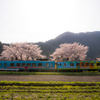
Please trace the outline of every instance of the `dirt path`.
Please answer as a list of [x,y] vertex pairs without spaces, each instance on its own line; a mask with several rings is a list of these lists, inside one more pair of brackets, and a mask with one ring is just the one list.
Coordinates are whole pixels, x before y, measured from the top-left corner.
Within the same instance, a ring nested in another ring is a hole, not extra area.
[[92,82],[100,82],[100,76],[74,76],[60,75],[0,75],[0,81],[6,80],[9,81],[66,81],[70,82],[77,81]]

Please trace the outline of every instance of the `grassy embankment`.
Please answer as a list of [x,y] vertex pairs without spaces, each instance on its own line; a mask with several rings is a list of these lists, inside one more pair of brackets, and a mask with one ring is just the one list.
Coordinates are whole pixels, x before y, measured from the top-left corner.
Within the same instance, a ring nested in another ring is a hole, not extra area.
[[100,72],[95,71],[95,72],[90,71],[92,72],[85,72],[87,71],[83,72],[21,72],[7,71],[0,71],[0,75],[100,75]]
[[0,100],[100,100],[100,82],[13,82],[1,81],[0,84]]

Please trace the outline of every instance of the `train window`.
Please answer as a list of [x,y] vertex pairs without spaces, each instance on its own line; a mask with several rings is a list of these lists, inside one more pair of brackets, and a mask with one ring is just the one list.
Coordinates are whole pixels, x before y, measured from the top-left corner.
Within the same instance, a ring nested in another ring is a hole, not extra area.
[[46,63],[46,66],[49,66],[49,63]]
[[31,63],[27,63],[27,66],[31,66]]
[[2,63],[0,63],[0,66],[2,66]]
[[80,66],[80,63],[76,63],[76,66]]
[[4,66],[8,65],[6,64],[8,63],[4,63]]
[[42,66],[42,63],[38,63],[38,66]]
[[97,66],[100,66],[100,63],[97,63]]
[[84,66],[86,64],[82,63],[81,62],[81,66]]
[[94,66],[94,63],[91,63],[91,66]]
[[61,63],[58,63],[58,66],[61,66]]
[[53,63],[51,63],[51,66],[53,66]]
[[17,63],[17,66],[21,66],[21,64],[19,63]]
[[15,66],[15,64],[13,63],[11,63],[10,66]]
[[66,66],[66,63],[64,63],[64,66]]
[[36,66],[36,63],[32,63],[32,66]]
[[74,66],[74,63],[70,63],[70,66]]
[[25,63],[22,63],[23,68],[25,65]]
[[60,66],[60,64],[56,64],[59,66]]
[[89,66],[89,63],[86,63],[86,66]]

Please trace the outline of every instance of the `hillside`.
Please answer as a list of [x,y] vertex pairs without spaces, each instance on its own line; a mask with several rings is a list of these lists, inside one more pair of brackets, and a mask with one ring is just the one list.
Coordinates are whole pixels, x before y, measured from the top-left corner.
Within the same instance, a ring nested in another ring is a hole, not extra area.
[[96,57],[100,57],[100,48],[99,44],[100,38],[100,31],[96,31],[94,32],[89,32],[76,34],[71,32],[66,32],[60,35],[54,39],[44,42],[46,43],[42,42],[39,42],[37,43],[41,48],[43,50],[43,54],[47,55],[48,56],[54,52],[56,48],[58,48],[60,44],[65,43],[70,43],[79,42],[79,43],[84,45],[89,46],[89,50],[87,54],[88,56],[87,58],[88,60],[98,58]]
[[[100,31],[96,31],[94,32],[89,32],[76,34],[71,32],[66,32],[58,36],[54,39],[49,40],[45,42],[39,42],[35,44],[38,44],[40,46],[43,51],[43,54],[47,56],[49,59],[49,54],[51,54],[56,50],[54,49],[59,48],[59,45],[65,43],[70,43],[79,42],[79,43],[89,47],[89,50],[87,54],[87,59],[89,60],[93,60],[98,57],[100,57],[100,45],[99,47],[100,42],[99,44],[100,38]],[[2,47],[3,45],[7,45],[9,44],[1,43],[0,41],[0,53],[1,53],[3,49]]]

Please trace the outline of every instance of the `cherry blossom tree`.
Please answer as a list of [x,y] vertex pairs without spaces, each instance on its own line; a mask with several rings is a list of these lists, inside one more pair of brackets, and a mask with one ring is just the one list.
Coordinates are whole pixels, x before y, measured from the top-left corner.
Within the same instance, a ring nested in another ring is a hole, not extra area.
[[88,46],[85,46],[75,42],[76,43],[70,44],[65,43],[60,45],[60,48],[57,48],[54,53],[50,55],[53,59],[54,60],[62,60],[67,58],[70,60],[68,61],[81,60],[85,60],[85,59],[87,55],[86,54],[88,50]]
[[6,60],[34,60],[44,58],[46,57],[41,54],[42,52],[42,51],[39,46],[35,44],[23,43],[13,43],[8,46],[4,45],[3,48],[4,50],[1,54],[1,59]]
[[97,61],[100,61],[100,58],[96,58]]

